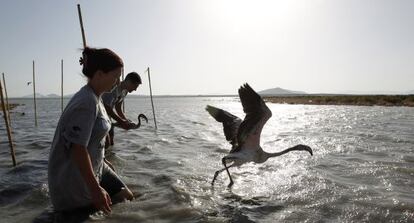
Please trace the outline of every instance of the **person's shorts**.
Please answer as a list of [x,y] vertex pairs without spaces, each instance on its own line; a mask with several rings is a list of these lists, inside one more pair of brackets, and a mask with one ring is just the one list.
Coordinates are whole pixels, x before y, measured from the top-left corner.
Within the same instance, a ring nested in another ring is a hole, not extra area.
[[108,165],[104,164],[104,165],[101,182],[100,181],[100,186],[106,190],[106,191],[111,197],[118,193],[123,189],[121,188],[126,188],[126,186],[125,184],[120,178]]

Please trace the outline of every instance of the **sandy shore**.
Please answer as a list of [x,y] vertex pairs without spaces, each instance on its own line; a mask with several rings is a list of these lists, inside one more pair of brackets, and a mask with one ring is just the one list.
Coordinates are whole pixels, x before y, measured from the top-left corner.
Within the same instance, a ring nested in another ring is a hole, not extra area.
[[275,103],[298,104],[321,105],[345,105],[368,106],[403,106],[414,107],[414,95],[339,95],[327,96],[308,95],[304,96],[265,96],[263,97],[265,101]]

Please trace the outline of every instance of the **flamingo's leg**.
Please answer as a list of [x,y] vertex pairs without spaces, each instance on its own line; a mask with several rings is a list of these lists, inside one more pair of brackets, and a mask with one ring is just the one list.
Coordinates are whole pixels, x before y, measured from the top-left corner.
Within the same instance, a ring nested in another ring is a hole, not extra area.
[[229,186],[228,184],[229,189],[233,184],[234,183],[231,176],[229,170],[227,169],[231,167],[232,166],[227,167],[226,164],[226,160],[229,158],[225,157],[223,159],[222,157],[222,162],[229,177],[230,181]]
[[[221,169],[215,172],[213,179],[211,183],[212,187],[213,186],[215,181],[217,177],[222,171],[226,170],[226,168],[222,168],[224,169]],[[228,168],[232,167],[235,165],[233,164],[227,167]]]

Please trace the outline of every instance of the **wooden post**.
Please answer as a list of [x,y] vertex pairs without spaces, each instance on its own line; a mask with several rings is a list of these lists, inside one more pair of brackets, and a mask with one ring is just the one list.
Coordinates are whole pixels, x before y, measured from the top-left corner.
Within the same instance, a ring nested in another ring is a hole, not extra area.
[[13,166],[16,166],[16,161],[13,144],[12,139],[12,135],[10,125],[8,121],[8,117],[5,105],[3,94],[3,90],[2,85],[0,80],[0,92],[2,108],[3,112],[3,116],[5,121],[7,132],[10,148],[12,158]]
[[82,36],[84,49],[87,46],[86,41],[85,33],[84,30],[82,17],[81,12],[80,4],[77,4],[78,13],[80,24]]
[[150,93],[151,102],[153,114],[154,121],[155,127],[156,130],[157,128],[157,126],[156,119],[154,106],[152,92],[151,84],[150,73],[150,69],[148,66],[147,70],[149,83]]
[[35,62],[33,59],[33,83],[32,81],[33,86],[33,90],[34,106],[34,110],[35,124],[36,128],[38,126],[37,117],[36,101],[36,97],[35,82]]
[[6,106],[8,117],[7,115],[9,122],[10,126],[11,124],[10,108],[10,104],[9,104],[7,91],[5,77],[3,72],[2,75],[4,87],[4,90],[6,98],[6,104],[7,108]]
[[63,114],[63,58],[61,61],[61,111]]
[[[122,104],[123,108],[123,112],[125,113],[125,99],[124,97]],[[122,81],[124,81],[124,68],[122,68]]]

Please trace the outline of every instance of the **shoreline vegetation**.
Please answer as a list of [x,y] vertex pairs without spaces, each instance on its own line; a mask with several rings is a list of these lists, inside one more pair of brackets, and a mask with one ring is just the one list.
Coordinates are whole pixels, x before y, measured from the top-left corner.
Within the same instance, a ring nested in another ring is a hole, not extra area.
[[274,103],[291,104],[319,105],[342,105],[365,106],[399,106],[414,107],[414,95],[299,95],[301,96],[294,95],[289,96],[262,96],[265,101]]

